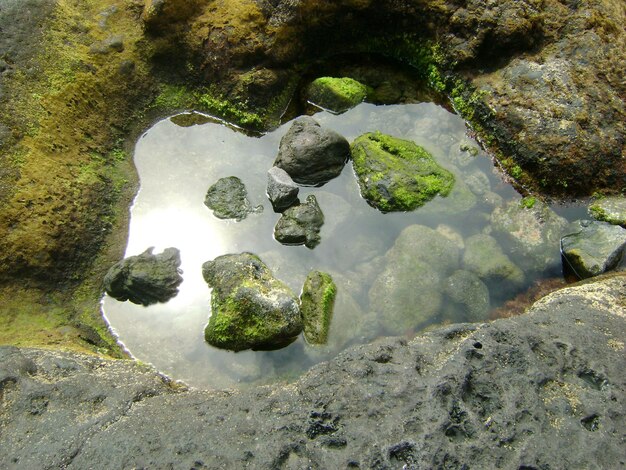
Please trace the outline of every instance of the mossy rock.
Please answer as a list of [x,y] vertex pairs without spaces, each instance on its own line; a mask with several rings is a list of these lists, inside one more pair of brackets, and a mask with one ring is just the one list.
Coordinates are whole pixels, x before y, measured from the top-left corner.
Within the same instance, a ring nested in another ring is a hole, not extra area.
[[287,285],[273,277],[271,271],[256,255],[249,253],[223,255],[202,265],[203,276],[208,285],[213,288],[211,296],[211,307],[212,313],[205,331],[205,338],[208,343],[219,348],[237,351],[248,349],[261,350],[268,350],[281,348],[293,342],[303,329],[298,299]]
[[590,205],[588,209],[590,216],[597,220],[607,222],[614,225],[621,225],[622,227],[626,227],[626,198],[621,196],[615,196],[611,197],[605,197],[597,200]]
[[308,275],[305,281],[300,299],[304,330],[304,338],[311,344],[326,344],[334,307],[334,303],[337,291],[336,286],[332,278],[329,274],[318,271],[312,271]]
[[447,196],[453,188],[455,179],[453,174],[439,165],[428,151],[412,142],[376,132],[362,135],[353,142],[351,148],[354,165],[362,195],[369,204],[383,212],[400,211],[411,211],[423,205],[438,195]]
[[335,113],[342,113],[364,101],[368,94],[369,88],[365,85],[351,78],[345,77],[340,78],[330,77],[320,77],[313,81],[309,86],[307,90],[307,99],[310,103]]

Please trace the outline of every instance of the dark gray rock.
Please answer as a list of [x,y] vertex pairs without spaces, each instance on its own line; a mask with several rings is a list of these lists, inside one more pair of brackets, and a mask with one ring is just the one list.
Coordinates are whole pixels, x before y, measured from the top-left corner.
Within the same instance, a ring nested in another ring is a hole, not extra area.
[[612,225],[606,222],[580,220],[571,224],[566,235],[561,239],[561,249],[566,269],[570,267],[580,279],[591,277],[616,269],[625,269],[622,264],[626,247],[626,229],[616,225]]
[[444,282],[444,292],[451,301],[461,307],[454,316],[453,320],[463,322],[486,321],[490,306],[490,298],[488,288],[480,279],[477,275],[472,272],[463,270],[457,270]]
[[281,243],[287,245],[304,245],[309,248],[313,248],[319,244],[321,240],[320,233],[321,228],[324,222],[324,216],[320,208],[314,195],[308,195],[305,203],[290,207],[284,212],[274,228],[274,238]]
[[624,354],[626,314],[621,293],[626,290],[626,277],[619,276],[558,291],[541,300],[524,316],[477,325],[454,325],[422,335],[409,342],[403,339],[387,339],[346,351],[331,361],[316,366],[294,384],[266,386],[237,392],[227,391],[174,390],[151,370],[128,361],[112,361],[76,354],[0,347],[0,371],[8,370],[14,379],[1,385],[0,467],[9,469],[30,468],[302,468],[321,469],[355,467],[365,469],[426,468],[526,469],[596,468],[617,469],[624,466],[623,431],[626,427],[626,360]]
[[246,218],[248,214],[262,212],[263,206],[252,207],[248,199],[246,187],[240,179],[234,176],[221,178],[208,189],[204,203],[209,209],[213,210],[214,215],[221,219],[234,219],[238,221]]
[[203,264],[202,271],[203,276],[208,285],[213,288],[211,295],[211,316],[205,331],[205,338],[208,343],[216,347],[237,351],[248,349],[277,349],[293,342],[303,329],[298,299],[288,286],[273,277],[271,272],[257,256],[250,253],[224,255]]
[[118,300],[123,301],[129,300],[133,303],[140,304],[145,306],[160,302],[166,302],[178,294],[178,287],[183,281],[179,267],[181,263],[179,250],[175,248],[167,248],[162,253],[155,255],[151,252],[155,248],[151,247],[141,254],[129,257],[117,263],[110,268],[104,279],[104,288],[108,295]]
[[277,211],[281,211],[289,207],[295,203],[299,192],[299,188],[286,171],[274,165],[268,172],[267,194],[272,204],[273,208]]
[[336,132],[322,127],[312,117],[304,116],[296,119],[288,131],[281,140],[278,155],[273,165],[279,167],[288,173],[295,182],[307,185],[321,185],[340,174],[350,155],[350,147],[348,141]]

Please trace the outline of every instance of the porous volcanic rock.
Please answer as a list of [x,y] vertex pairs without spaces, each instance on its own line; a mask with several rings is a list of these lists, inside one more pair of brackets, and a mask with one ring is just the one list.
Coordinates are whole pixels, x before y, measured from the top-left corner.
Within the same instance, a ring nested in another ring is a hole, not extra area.
[[221,178],[208,188],[204,203],[207,207],[212,210],[214,215],[221,219],[234,219],[238,221],[244,219],[251,213],[257,213],[263,210],[263,206],[252,207],[247,194],[247,190],[244,184],[238,177],[232,176]]
[[324,221],[324,216],[320,208],[314,195],[308,195],[304,203],[293,206],[284,211],[277,223],[274,230],[274,237],[281,243],[287,245],[304,245],[308,248],[314,249],[321,241],[320,231]]

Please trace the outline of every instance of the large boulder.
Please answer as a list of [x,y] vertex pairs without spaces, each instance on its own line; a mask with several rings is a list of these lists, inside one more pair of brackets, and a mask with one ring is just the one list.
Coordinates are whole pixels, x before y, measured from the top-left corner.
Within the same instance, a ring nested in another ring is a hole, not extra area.
[[449,194],[454,184],[454,175],[439,165],[427,151],[413,142],[376,132],[362,135],[352,143],[351,150],[355,170],[362,195],[370,205],[384,212],[413,210],[423,205],[437,195],[445,196]]
[[303,329],[298,299],[287,285],[273,277],[271,271],[256,255],[249,253],[224,255],[203,264],[202,271],[203,276],[208,285],[213,288],[211,295],[211,316],[205,331],[205,338],[208,343],[216,347],[237,351],[248,349],[263,350],[283,347],[293,342]]
[[274,237],[281,243],[287,245],[300,245],[304,244],[307,248],[313,248],[319,244],[321,240],[320,233],[321,228],[324,222],[324,216],[320,208],[314,195],[309,195],[304,203],[293,206],[284,211],[277,223],[274,230]]
[[607,222],[616,225],[620,225],[626,228],[626,198],[622,196],[615,196],[611,197],[604,197],[593,202],[588,209],[590,214],[594,219]]
[[314,80],[307,89],[306,94],[307,100],[311,103],[317,106],[335,113],[341,113],[361,103],[368,96],[368,87],[358,81],[348,77],[321,77]]
[[221,178],[215,183],[209,187],[204,202],[207,207],[212,210],[214,215],[221,219],[234,219],[238,221],[246,218],[248,214],[261,212],[264,208],[261,206],[252,207],[247,195],[247,189],[241,180],[234,176]]
[[571,224],[566,235],[561,239],[561,247],[566,269],[571,268],[578,277],[582,279],[598,275],[611,270],[624,268],[626,244],[626,229],[616,225],[612,225],[606,222],[580,220]]
[[274,164],[287,172],[295,182],[307,185],[321,185],[334,178],[340,174],[350,154],[350,146],[346,139],[334,131],[322,127],[312,118],[305,115],[296,119],[288,131],[283,137],[280,142],[278,155]]
[[332,278],[329,274],[318,271],[312,271],[307,276],[300,297],[304,331],[304,336],[308,343],[313,344],[326,344],[333,313],[334,305],[337,289],[335,284]]
[[116,299],[122,301],[128,300],[134,303],[146,306],[160,302],[166,302],[178,294],[178,288],[183,280],[179,267],[181,262],[179,249],[169,247],[159,254],[153,254],[153,246],[139,255],[129,257],[117,263],[110,268],[104,279],[104,288],[107,294]]

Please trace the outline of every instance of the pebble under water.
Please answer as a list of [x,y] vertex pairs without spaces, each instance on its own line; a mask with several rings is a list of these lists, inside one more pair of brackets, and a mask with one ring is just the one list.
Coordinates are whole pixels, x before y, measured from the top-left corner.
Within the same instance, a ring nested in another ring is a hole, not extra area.
[[[414,225],[426,226],[454,242],[462,259],[464,240],[479,234],[491,234],[490,215],[495,207],[511,200],[519,201],[522,197],[504,180],[487,155],[468,134],[464,120],[433,103],[384,106],[362,104],[340,116],[321,111],[313,116],[319,123],[337,131],[351,141],[365,132],[378,131],[413,141],[430,151],[439,163],[456,174],[457,185],[448,198],[438,197],[413,212],[384,214],[369,206],[361,197],[350,162],[339,177],[318,188],[301,188],[300,201],[314,193],[325,216],[321,244],[312,250],[302,246],[283,246],[273,239],[273,229],[280,215],[274,212],[266,196],[267,173],[276,156],[280,140],[291,123],[260,137],[251,137],[217,122],[181,127],[168,118],[157,123],[137,142],[134,158],[142,186],[133,204],[126,256],[137,255],[153,245],[157,253],[170,246],[180,249],[184,281],[177,296],[168,302],[145,307],[104,297],[102,311],[120,340],[137,359],[148,362],[167,375],[196,387],[224,388],[294,379],[315,363],[332,357],[347,346],[390,334],[413,334],[435,324],[467,321],[466,308],[457,306],[451,296],[439,292],[435,294],[436,311],[410,328],[400,330],[372,308],[386,293],[384,274],[391,261],[386,256],[403,230]],[[230,352],[217,349],[204,342],[203,331],[210,315],[210,292],[201,275],[202,263],[225,253],[256,252],[277,277],[299,293],[307,273],[313,269],[330,272],[339,288],[328,346],[310,346],[301,338],[284,349],[268,352]],[[263,204],[264,210],[239,221],[217,219],[203,203],[207,189],[221,177],[237,176],[245,183],[252,206]],[[542,277],[560,276],[560,263],[525,272],[524,281],[511,290],[503,289],[502,283],[488,284],[491,309],[495,308]],[[401,290],[412,291],[410,278]],[[412,308],[420,311],[419,297]],[[559,245],[548,248],[558,255]],[[484,320],[488,320],[489,310],[484,310]],[[440,268],[434,262],[432,272]]]

